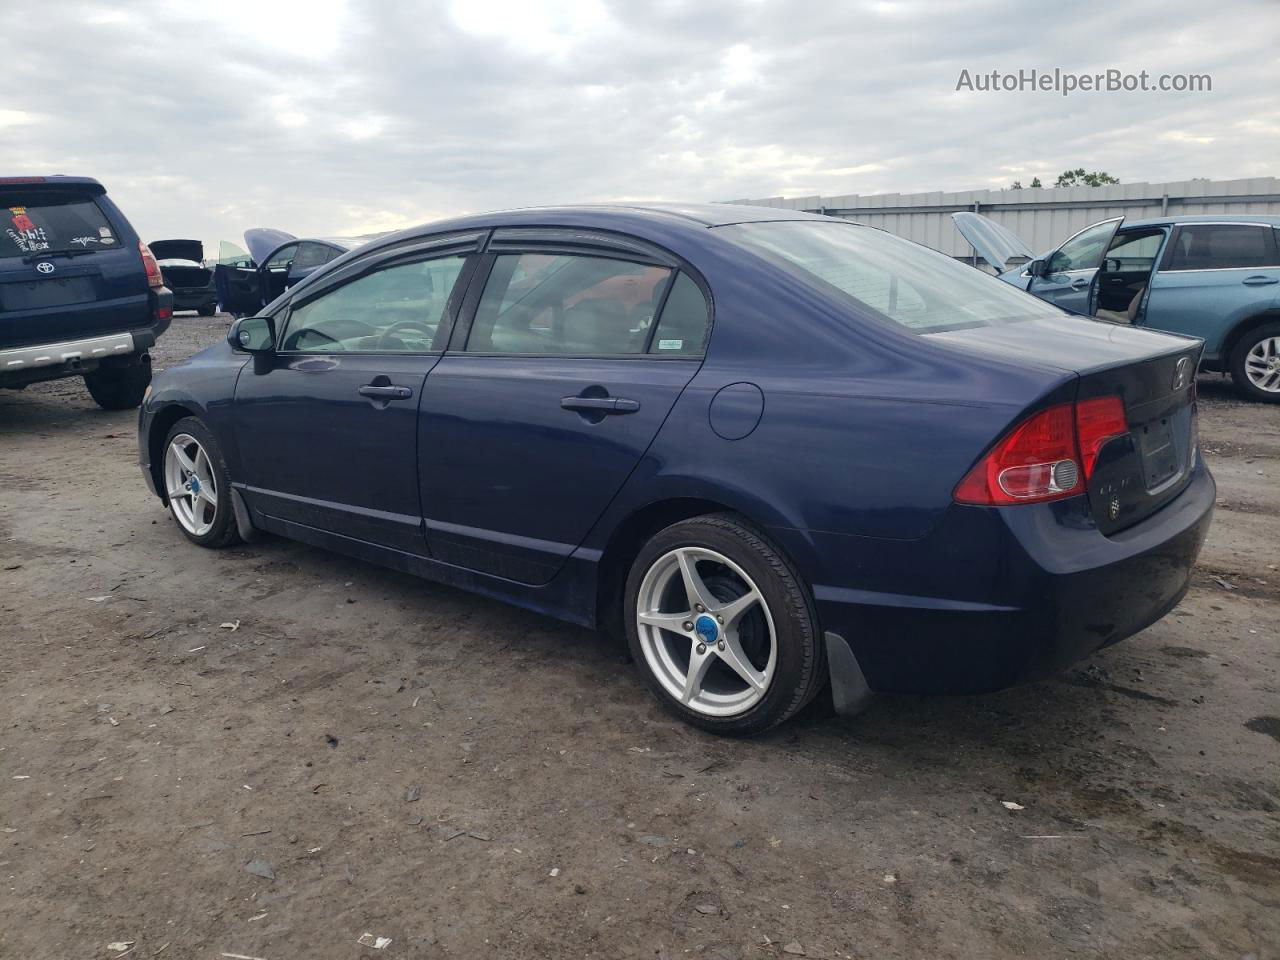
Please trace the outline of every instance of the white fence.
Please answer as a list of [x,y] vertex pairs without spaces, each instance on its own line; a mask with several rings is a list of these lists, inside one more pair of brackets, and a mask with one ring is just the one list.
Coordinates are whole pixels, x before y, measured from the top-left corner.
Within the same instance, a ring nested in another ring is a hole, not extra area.
[[817,212],[862,222],[927,245],[955,257],[969,258],[974,251],[955,229],[949,213],[968,210],[984,214],[1017,234],[1036,252],[1045,252],[1090,223],[1118,215],[1134,220],[1151,217],[1203,214],[1223,215],[1262,214],[1280,215],[1280,179],[1266,177],[1224,181],[1194,180],[1165,183],[1129,183],[1109,186],[868,195],[822,196],[731,201],[743,203]]

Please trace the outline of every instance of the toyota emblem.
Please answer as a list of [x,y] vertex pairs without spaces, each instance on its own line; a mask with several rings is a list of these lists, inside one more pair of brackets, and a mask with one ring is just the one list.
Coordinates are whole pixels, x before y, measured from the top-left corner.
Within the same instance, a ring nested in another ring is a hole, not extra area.
[[47,261],[42,261],[36,264],[36,270],[42,274],[50,274],[54,272],[55,268],[54,263]]

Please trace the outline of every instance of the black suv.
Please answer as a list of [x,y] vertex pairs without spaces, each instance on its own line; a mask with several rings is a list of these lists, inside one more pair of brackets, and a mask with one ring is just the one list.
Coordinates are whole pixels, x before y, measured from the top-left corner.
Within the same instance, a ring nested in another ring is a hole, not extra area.
[[33,382],[82,375],[94,400],[105,409],[128,409],[140,404],[152,376],[148,350],[172,320],[172,295],[165,287],[155,259],[98,181],[88,177],[53,176],[45,177],[0,177],[0,387],[20,389]]

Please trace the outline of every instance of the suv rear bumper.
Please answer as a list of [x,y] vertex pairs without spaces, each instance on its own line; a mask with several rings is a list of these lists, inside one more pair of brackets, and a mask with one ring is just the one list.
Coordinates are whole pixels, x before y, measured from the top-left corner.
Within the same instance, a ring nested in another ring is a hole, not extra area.
[[130,363],[154,345],[158,337],[169,327],[170,318],[158,319],[154,325],[130,330],[59,342],[0,349],[0,388],[19,388],[32,383],[76,375],[96,369],[102,363]]

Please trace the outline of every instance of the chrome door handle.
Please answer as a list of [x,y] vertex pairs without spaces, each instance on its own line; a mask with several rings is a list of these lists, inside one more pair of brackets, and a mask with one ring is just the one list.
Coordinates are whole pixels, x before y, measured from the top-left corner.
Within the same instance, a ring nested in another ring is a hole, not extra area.
[[1280,282],[1280,278],[1256,275],[1245,278],[1242,283],[1246,285],[1255,286],[1274,284]]
[[1078,290],[1084,289],[1090,285],[1092,281],[1090,279],[1078,278],[1073,280],[1070,285],[1073,289]]

